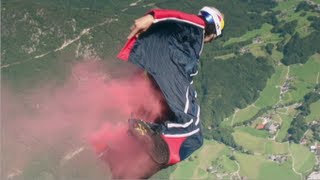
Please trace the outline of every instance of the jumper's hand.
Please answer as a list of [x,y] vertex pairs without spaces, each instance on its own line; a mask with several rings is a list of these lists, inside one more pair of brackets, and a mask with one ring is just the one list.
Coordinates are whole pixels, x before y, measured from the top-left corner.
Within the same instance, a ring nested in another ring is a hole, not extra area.
[[146,31],[152,24],[154,20],[154,17],[152,15],[148,14],[149,15],[146,15],[140,18],[135,20],[134,24],[130,27],[131,32],[127,38],[130,39],[134,36],[138,37],[141,33]]

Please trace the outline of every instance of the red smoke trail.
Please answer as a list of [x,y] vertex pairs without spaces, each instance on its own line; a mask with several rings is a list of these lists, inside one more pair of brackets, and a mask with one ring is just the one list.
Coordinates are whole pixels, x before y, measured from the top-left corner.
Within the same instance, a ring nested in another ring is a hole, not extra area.
[[[114,173],[123,177],[127,177],[136,178],[149,173],[155,169],[150,159],[133,138],[128,136],[126,132],[127,128],[127,120],[133,113],[136,118],[141,118],[145,120],[152,121],[162,113],[163,109],[161,105],[161,96],[159,92],[155,91],[149,79],[140,72],[131,76],[126,75],[115,78],[103,68],[105,65],[98,61],[91,61],[89,60],[78,64],[73,67],[71,75],[63,85],[59,87],[54,87],[48,86],[33,90],[31,93],[18,96],[2,86],[2,103],[1,113],[2,125],[4,130],[2,138],[3,152],[6,158],[4,160],[4,172],[8,174],[13,169],[18,168],[24,172],[29,170],[33,160],[38,158],[42,154],[49,156],[48,161],[52,161],[52,165],[48,165],[47,168],[59,174],[60,173],[55,166],[61,166],[59,163],[70,149],[87,144],[89,139],[95,146],[94,149],[100,149],[109,144],[113,157],[109,161],[112,165]],[[141,168],[153,166],[151,169]],[[137,71],[132,69],[128,69],[128,71]]]

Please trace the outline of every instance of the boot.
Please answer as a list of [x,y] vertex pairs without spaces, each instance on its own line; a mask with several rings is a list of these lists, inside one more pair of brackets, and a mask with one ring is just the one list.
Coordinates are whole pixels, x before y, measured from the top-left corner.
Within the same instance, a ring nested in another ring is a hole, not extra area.
[[165,165],[168,163],[169,159],[169,151],[168,146],[164,140],[162,138],[159,132],[156,131],[152,128],[157,128],[157,126],[153,123],[148,123],[142,120],[136,119],[129,119],[129,133],[133,135],[144,147],[146,147],[147,152],[151,157],[154,161],[160,165]]

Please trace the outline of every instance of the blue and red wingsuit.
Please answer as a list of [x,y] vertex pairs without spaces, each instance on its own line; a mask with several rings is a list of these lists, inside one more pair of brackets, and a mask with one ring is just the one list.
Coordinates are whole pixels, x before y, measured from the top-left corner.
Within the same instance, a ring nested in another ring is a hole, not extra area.
[[153,15],[155,20],[151,27],[137,38],[133,37],[128,41],[118,55],[118,58],[127,61],[129,61],[147,71],[153,78],[159,87],[169,107],[174,114],[174,118],[169,120],[162,124],[161,136],[168,146],[170,155],[168,164],[171,165],[176,163],[185,159],[203,144],[203,139],[200,124],[200,107],[197,101],[197,94],[193,86],[193,77],[198,74],[199,59],[204,43],[205,22],[200,16],[189,14],[174,10],[155,9],[150,11],[149,14]]

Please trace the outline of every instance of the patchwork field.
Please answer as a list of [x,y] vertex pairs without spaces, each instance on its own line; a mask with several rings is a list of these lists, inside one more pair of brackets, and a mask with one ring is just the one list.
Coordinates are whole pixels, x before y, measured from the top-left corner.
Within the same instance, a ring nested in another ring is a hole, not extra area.
[[256,106],[262,108],[264,107],[273,105],[278,103],[280,99],[280,88],[285,81],[288,68],[284,66],[277,66],[275,70],[275,72],[272,76],[268,81],[266,87],[260,94],[259,98],[255,103]]
[[[262,43],[252,44],[245,46],[256,56],[266,56],[271,58],[275,64],[275,72],[267,82],[266,86],[260,93],[260,95],[256,102],[242,109],[237,109],[234,114],[228,117],[222,122],[221,126],[233,126],[237,123],[241,123],[255,116],[261,109],[269,107],[262,115],[272,114],[272,122],[279,122],[280,126],[276,134],[272,135],[266,130],[258,130],[254,128],[263,121],[258,118],[253,120],[249,125],[234,127],[233,137],[236,143],[242,147],[246,153],[241,153],[236,151],[232,153],[235,160],[231,162],[227,155],[220,155],[220,162],[225,169],[230,169],[228,172],[238,171],[238,177],[246,177],[249,179],[269,180],[270,179],[283,179],[298,180],[306,178],[316,163],[315,154],[309,151],[309,145],[295,144],[287,142],[288,130],[292,121],[299,111],[296,109],[297,105],[307,93],[312,91],[315,86],[320,83],[320,55],[317,53],[310,57],[307,63],[285,66],[279,62],[283,57],[283,53],[273,48],[271,55],[267,55],[264,49],[265,43],[271,43],[276,44],[284,38],[288,41],[291,36],[281,37],[270,32],[273,27],[268,24],[264,24],[260,29],[250,31],[240,37],[232,38],[225,42],[224,46],[246,41],[261,37]],[[281,16],[278,16],[280,20],[290,21],[297,20],[297,27],[295,31],[299,33],[301,37],[305,37],[313,31],[307,18],[310,16],[320,16],[314,12],[295,12],[294,8],[302,1],[298,0],[282,1],[273,10],[282,12]],[[310,113],[306,118],[306,122],[318,121],[320,117],[320,101],[310,104]],[[270,155],[277,155],[282,157],[286,157],[286,161],[280,164],[269,159]],[[309,131],[304,136],[311,137],[313,132]],[[226,59],[232,55],[230,54],[218,58]],[[285,89],[285,85],[289,87],[281,93],[281,89]],[[314,0],[315,3],[320,3],[318,0]],[[203,178],[210,176],[200,176]],[[231,176],[224,176],[229,178]]]
[[[210,141],[205,141],[206,146],[204,146],[195,153],[188,159],[184,161],[184,163],[179,164],[173,173],[171,173],[170,178],[171,179],[187,179],[191,177],[194,178],[201,178],[206,179],[212,176],[212,175],[207,172],[207,169],[211,166],[213,161],[220,157],[220,155],[225,155],[227,150],[225,145],[216,142]],[[225,161],[228,165],[231,162]],[[226,166],[230,169],[229,165]]]
[[279,114],[282,120],[281,127],[276,137],[276,141],[281,142],[282,142],[287,135],[287,130],[289,129],[291,121],[293,120],[294,116],[294,114],[287,114],[289,115],[285,114]]
[[271,30],[273,26],[269,24],[263,24],[263,26],[259,29],[247,32],[246,34],[240,37],[236,38],[230,38],[226,43],[225,41],[224,46],[226,46],[234,43],[238,43],[244,41],[250,40],[262,34],[270,33],[270,29]]
[[305,64],[301,65],[302,64],[294,65],[290,66],[290,71],[289,76],[293,78],[293,82],[292,83],[293,89],[288,92],[284,97],[284,103],[289,102],[291,102],[300,101],[306,93],[311,91],[313,89],[315,85],[319,83],[318,79],[318,75],[320,72],[320,59],[319,54],[315,54],[315,55],[311,57],[309,61]]
[[242,122],[249,119],[255,115],[259,110],[260,109],[253,105],[249,106],[247,108],[238,110],[234,115],[233,119],[232,124],[240,122]]
[[294,166],[293,166],[297,172],[305,174],[311,171],[315,163],[316,159],[314,154],[310,152],[308,148],[300,145],[292,144],[291,144],[289,148],[290,148],[290,152],[292,153],[292,157],[294,160]]
[[318,102],[320,101],[316,102],[310,105],[310,111],[311,111],[310,115],[307,116],[306,119],[307,122],[318,121],[319,121],[320,115],[320,102]]

